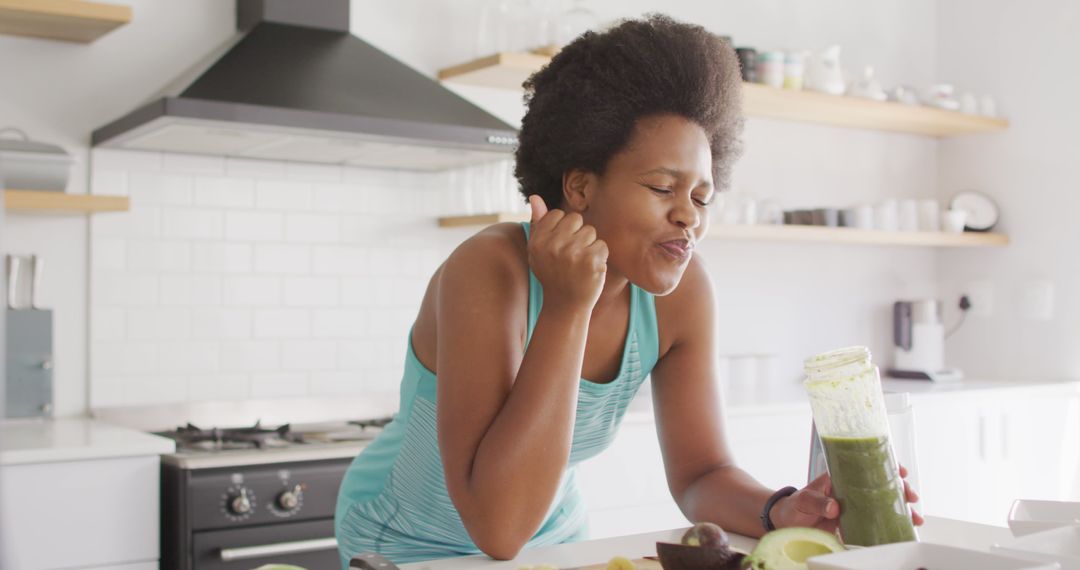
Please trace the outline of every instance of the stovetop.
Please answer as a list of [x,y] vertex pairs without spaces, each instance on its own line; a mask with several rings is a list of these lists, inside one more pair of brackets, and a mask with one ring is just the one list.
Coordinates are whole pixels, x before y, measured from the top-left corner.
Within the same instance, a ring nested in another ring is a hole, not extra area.
[[392,417],[381,417],[365,420],[264,426],[258,421],[249,427],[204,428],[188,423],[175,429],[154,433],[177,442],[177,452],[162,456],[163,462],[190,469],[263,464],[352,457],[379,434]]

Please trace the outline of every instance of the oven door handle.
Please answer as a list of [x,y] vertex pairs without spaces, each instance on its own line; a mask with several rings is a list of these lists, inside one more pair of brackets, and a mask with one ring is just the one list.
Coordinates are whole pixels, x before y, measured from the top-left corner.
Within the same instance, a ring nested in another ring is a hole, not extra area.
[[225,562],[271,556],[309,552],[337,548],[337,542],[334,537],[314,539],[235,548],[223,548],[220,552],[220,559]]

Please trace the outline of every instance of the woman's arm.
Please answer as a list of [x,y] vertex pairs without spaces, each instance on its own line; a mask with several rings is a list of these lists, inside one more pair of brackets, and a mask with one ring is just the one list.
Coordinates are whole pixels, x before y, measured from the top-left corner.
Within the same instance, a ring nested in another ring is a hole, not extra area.
[[491,256],[500,248],[474,244],[459,248],[444,265],[438,292],[438,438],[449,494],[475,544],[492,558],[512,558],[540,527],[556,493],[570,452],[577,396],[589,320],[606,271],[606,247],[576,213],[565,215],[557,210],[546,216],[535,214],[529,246],[530,266],[544,285],[545,299],[527,350],[522,355],[521,332],[528,299],[522,297],[521,268],[510,249],[502,245],[503,260]]
[[761,509],[774,490],[764,487],[736,465],[727,441],[720,393],[717,384],[716,325],[716,308],[712,284],[701,260],[693,257],[677,289],[667,298],[658,298],[658,312],[661,307],[665,315],[657,315],[671,342],[652,372],[654,412],[670,490],[679,507],[691,522],[712,521],[731,531],[748,536],[760,536],[763,531],[759,516]]

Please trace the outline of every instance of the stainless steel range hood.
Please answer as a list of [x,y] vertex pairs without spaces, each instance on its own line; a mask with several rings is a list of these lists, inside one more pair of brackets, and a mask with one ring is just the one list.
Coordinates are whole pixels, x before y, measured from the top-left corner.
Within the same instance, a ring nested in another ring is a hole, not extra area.
[[92,145],[102,147],[422,170],[437,170],[509,158],[516,144],[516,129],[348,32],[350,0],[237,0],[237,25],[246,35],[177,96],[158,99],[92,132]]

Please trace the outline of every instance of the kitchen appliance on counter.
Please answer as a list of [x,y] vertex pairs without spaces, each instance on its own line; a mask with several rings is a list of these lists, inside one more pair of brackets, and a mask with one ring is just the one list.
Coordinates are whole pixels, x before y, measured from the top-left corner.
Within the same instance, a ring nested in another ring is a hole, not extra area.
[[53,401],[53,314],[51,310],[43,308],[40,299],[40,286],[44,269],[44,261],[39,255],[27,256],[7,255],[6,262],[5,328],[8,332],[5,344],[5,405],[2,412],[6,418],[48,417],[52,415]]
[[[266,564],[292,564],[311,569],[340,567],[334,532],[334,514],[339,486],[352,459],[393,420],[389,415],[373,415],[363,420],[359,414],[395,409],[386,406],[356,405],[354,419],[311,420],[317,417],[332,418],[348,408],[341,400],[327,401],[314,399],[205,403],[132,409],[118,408],[94,410],[100,419],[149,431],[177,442],[176,452],[161,456],[161,569],[166,570],[246,570]],[[304,423],[285,423],[278,420],[292,415]],[[251,415],[261,415],[274,422],[251,421]],[[157,429],[168,422],[173,422],[171,428]]]
[[944,352],[945,332],[942,320],[942,303],[937,300],[930,299],[913,301],[897,301],[893,307],[894,366],[887,371],[887,375],[896,378],[938,381],[962,380],[963,375],[959,369],[946,367],[944,363]]

